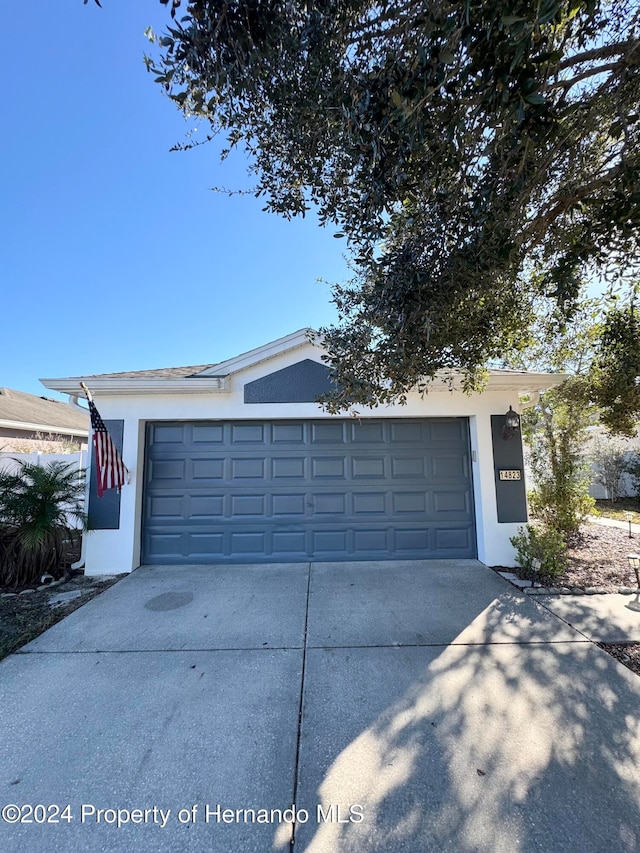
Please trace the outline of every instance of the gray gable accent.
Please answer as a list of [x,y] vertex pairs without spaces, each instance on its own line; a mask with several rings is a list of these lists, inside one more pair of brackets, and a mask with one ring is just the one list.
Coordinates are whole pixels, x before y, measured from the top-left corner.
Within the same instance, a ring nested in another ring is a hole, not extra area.
[[244,387],[244,402],[248,404],[255,403],[291,403],[314,402],[322,395],[335,389],[331,379],[332,370],[324,365],[310,359],[306,359],[290,366],[248,383]]
[[[92,443],[89,448],[91,456],[88,513],[88,524],[90,530],[120,529],[120,506],[121,496],[119,490],[111,489],[105,492],[102,497],[98,497],[97,490],[97,481],[95,459],[95,454]],[[104,423],[119,453],[122,453],[123,443],[124,420],[105,420]]]

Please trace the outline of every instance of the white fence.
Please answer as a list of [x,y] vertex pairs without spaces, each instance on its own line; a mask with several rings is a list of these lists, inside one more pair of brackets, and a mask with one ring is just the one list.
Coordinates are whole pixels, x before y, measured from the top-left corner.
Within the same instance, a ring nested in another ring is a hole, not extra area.
[[54,453],[52,454],[39,452],[27,453],[0,452],[0,471],[5,471],[12,472],[18,470],[20,462],[30,462],[42,466],[54,461],[60,461],[76,465],[79,471],[87,468],[89,459],[87,450],[83,450],[73,453]]

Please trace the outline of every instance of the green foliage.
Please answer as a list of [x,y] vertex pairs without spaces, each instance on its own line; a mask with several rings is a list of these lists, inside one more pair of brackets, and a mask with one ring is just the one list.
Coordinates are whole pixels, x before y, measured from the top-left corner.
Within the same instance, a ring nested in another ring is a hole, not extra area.
[[533,525],[519,528],[518,534],[510,539],[516,550],[518,563],[522,568],[522,575],[542,582],[551,581],[561,576],[566,568],[566,544],[560,532],[554,529],[537,527]]
[[606,317],[600,345],[593,366],[593,381],[594,397],[602,411],[600,420],[613,431],[631,436],[635,434],[640,416],[640,317],[633,298],[628,305],[613,308]]
[[54,461],[42,466],[27,462],[20,462],[17,472],[0,472],[0,585],[18,587],[38,581],[42,574],[49,573],[56,577],[60,575],[66,550],[78,525],[86,526],[86,517],[84,511],[84,476],[74,464]]
[[619,437],[608,436],[608,437],[599,436],[595,439],[590,456],[594,466],[594,479],[605,488],[609,500],[614,503],[620,497],[623,484],[623,477],[629,466],[628,457],[631,449],[628,442]]
[[334,291],[341,318],[337,327],[323,330],[340,388],[333,401],[334,409],[401,398],[419,377],[431,377],[440,369],[459,368],[471,388],[488,358],[525,345],[533,298],[543,299],[569,317],[586,276],[637,263],[640,228],[639,6],[636,0],[381,0],[281,1],[257,3],[252,0],[190,0],[179,18],[177,0],[171,0],[172,23],[155,41],[155,57],[145,60],[160,86],[185,115],[210,124],[210,138],[227,136],[229,149],[242,145],[249,154],[255,194],[265,200],[265,208],[289,218],[315,207],[322,223],[332,223],[348,239],[356,271],[352,283]]
[[588,402],[587,384],[581,377],[571,377],[559,386],[542,394],[537,404],[524,410],[521,421],[524,436],[529,448],[529,460],[535,487],[529,494],[529,503],[532,514],[550,528],[568,536],[576,532],[593,507],[594,501],[588,494],[590,479],[590,463],[584,451],[585,430],[592,423],[593,411]]
[[630,477],[634,491],[634,495],[637,500],[640,500],[640,453],[636,451],[630,454],[627,460],[626,466],[626,470]]

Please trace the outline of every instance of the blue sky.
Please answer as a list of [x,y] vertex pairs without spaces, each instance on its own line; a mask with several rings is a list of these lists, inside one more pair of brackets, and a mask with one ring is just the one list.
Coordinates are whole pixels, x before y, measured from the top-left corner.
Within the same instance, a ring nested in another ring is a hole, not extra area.
[[249,196],[231,198],[211,192],[211,186],[242,187],[249,185],[242,156],[221,165],[212,145],[184,153],[170,153],[171,144],[183,141],[189,126],[144,68],[142,56],[151,48],[143,33],[149,24],[159,33],[170,17],[158,0],[103,0],[103,8],[77,0],[31,0],[3,8],[5,74],[0,141],[0,276],[2,280],[1,385],[32,393],[53,395],[37,381],[41,378],[214,362],[242,352],[303,327],[324,325],[336,319],[328,285],[316,282],[319,277],[330,282],[346,280],[345,241],[332,238],[333,229],[319,229],[313,217],[289,222],[261,211],[262,202]]

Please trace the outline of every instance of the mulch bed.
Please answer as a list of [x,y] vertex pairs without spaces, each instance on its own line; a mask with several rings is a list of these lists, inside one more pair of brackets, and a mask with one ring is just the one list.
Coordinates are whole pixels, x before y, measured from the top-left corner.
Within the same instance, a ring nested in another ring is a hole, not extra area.
[[[627,530],[593,523],[585,524],[568,549],[568,567],[561,579],[556,582],[560,585],[585,587],[589,586],[602,587],[614,593],[621,585],[636,588],[637,584],[635,574],[628,566],[627,555],[631,553],[640,553],[640,534],[633,533],[631,539]],[[600,643],[600,647],[635,673],[640,675],[640,643],[618,644],[610,644]]]
[[614,644],[598,643],[598,645],[621,663],[640,676],[640,643],[630,644]]
[[594,523],[589,523],[584,525],[577,537],[570,543],[568,551],[568,568],[564,575],[553,584],[574,587],[602,587],[612,592],[617,591],[620,586],[637,586],[635,575],[630,569],[627,558],[627,554],[640,552],[640,535],[634,533],[630,539],[628,532],[619,528],[606,526]]
[[[551,582],[557,587],[583,588],[592,587],[601,588],[611,593],[616,593],[621,586],[636,588],[637,584],[634,572],[629,567],[627,555],[631,553],[640,553],[640,534],[633,533],[631,539],[627,530],[594,523],[585,523],[578,534],[570,543],[567,552],[568,562],[565,573]],[[629,669],[640,676],[640,643],[614,644],[597,644]],[[517,568],[512,570],[518,575]]]
[[[122,578],[123,574],[107,578],[97,577],[86,577],[82,574],[68,575],[63,582],[45,590],[34,590],[27,593],[0,597],[0,660],[34,639],[57,622],[102,592]],[[50,598],[58,594],[80,590],[81,596],[52,608],[49,603]],[[0,594],[15,592],[7,589],[0,589]]]

